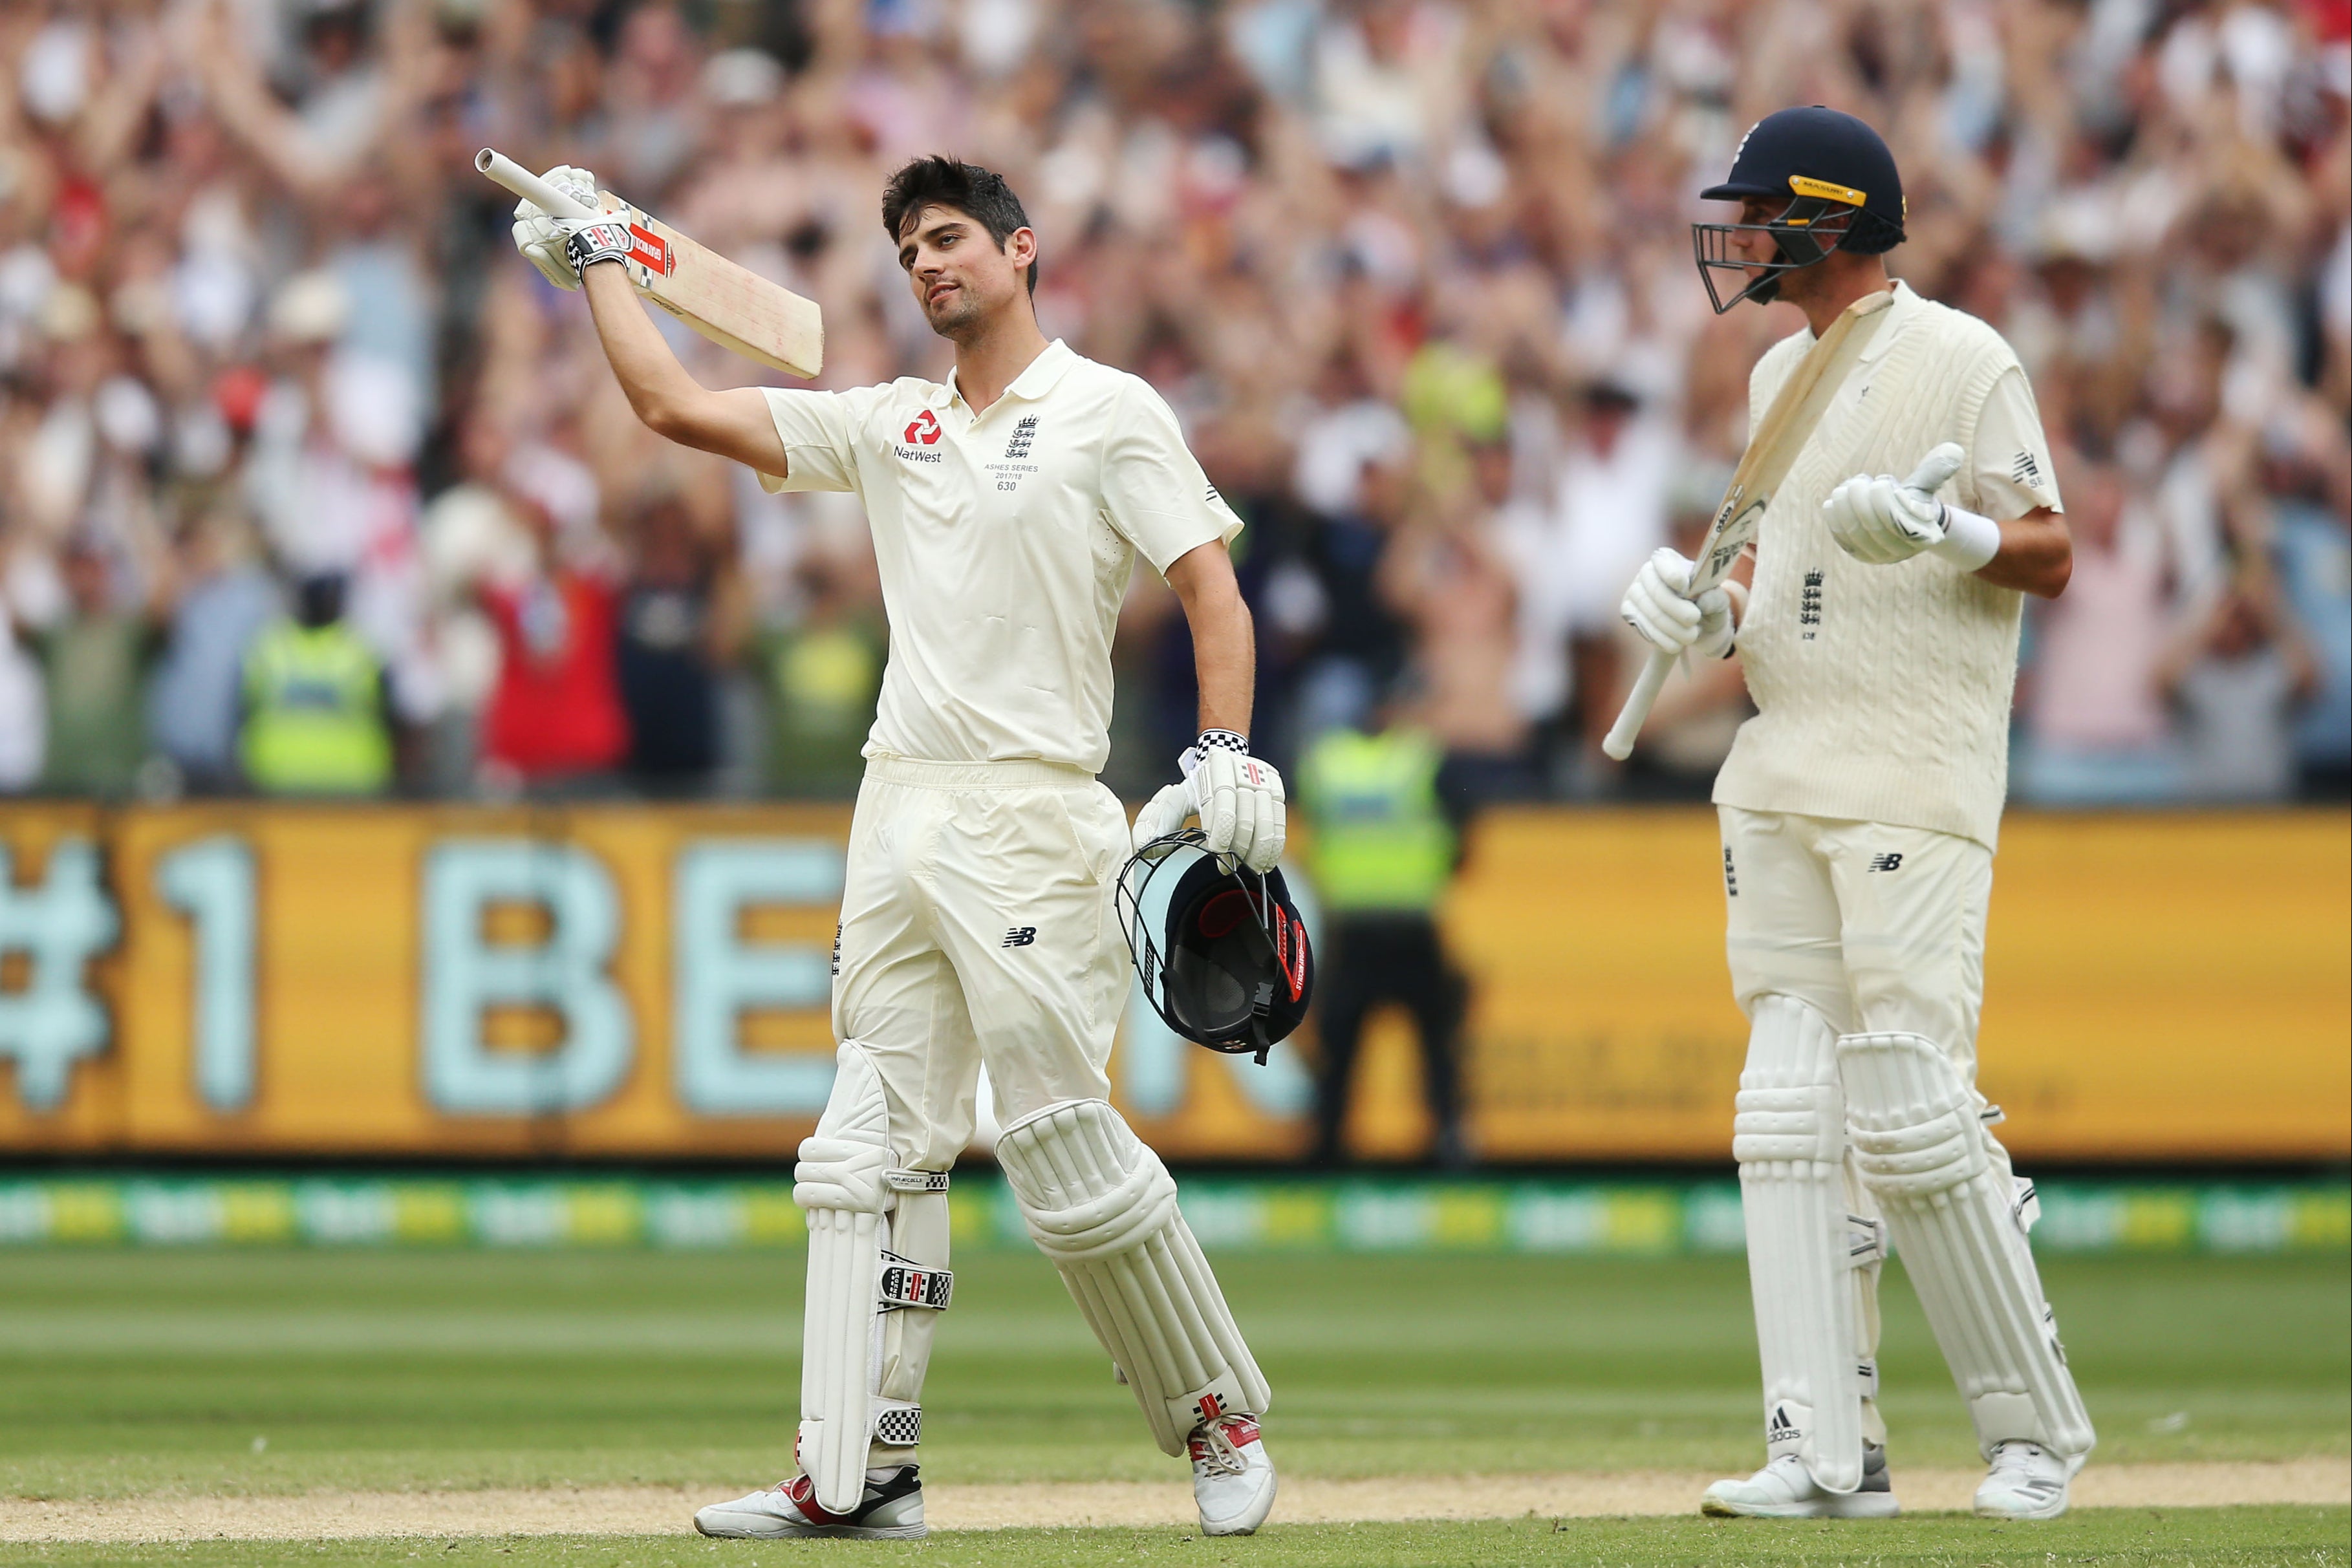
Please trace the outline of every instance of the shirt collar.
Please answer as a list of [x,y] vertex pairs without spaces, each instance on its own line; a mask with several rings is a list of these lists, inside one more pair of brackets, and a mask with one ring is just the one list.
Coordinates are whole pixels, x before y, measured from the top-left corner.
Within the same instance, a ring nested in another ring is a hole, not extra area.
[[[1004,395],[1037,402],[1050,392],[1078,357],[1058,338],[1051,341],[1007,387]],[[948,379],[927,401],[929,405],[938,409],[961,398],[955,371],[951,370]]]
[[1873,364],[1887,350],[1921,303],[1919,297],[1898,278],[1893,284],[1894,298],[1885,308],[1886,320],[1864,346],[1857,359],[1859,364]]
[[[1919,297],[1902,280],[1895,279],[1892,285],[1894,298],[1885,308],[1886,319],[1883,326],[1860,350],[1856,362],[1863,364],[1871,363],[1883,355],[1899,331],[1902,324],[1920,304]],[[1820,341],[1807,328],[1808,344]]]

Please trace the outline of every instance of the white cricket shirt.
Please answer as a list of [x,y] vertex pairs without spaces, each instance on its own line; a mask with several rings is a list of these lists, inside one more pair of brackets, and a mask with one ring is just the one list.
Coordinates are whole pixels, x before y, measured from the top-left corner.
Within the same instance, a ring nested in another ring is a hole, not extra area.
[[766,490],[852,490],[863,500],[871,528],[890,635],[878,712],[864,752],[956,763],[1037,758],[1097,772],[1107,759],[1113,691],[1109,649],[1138,550],[1160,572],[1197,546],[1233,539],[1242,527],[1185,445],[1172,410],[1145,381],[1081,357],[1055,340],[985,412],[975,414],[954,386],[909,378],[841,392],[766,389],[766,398],[789,464],[787,476],[761,476]]
[[[2000,522],[2061,503],[2032,389],[2009,346],[1990,325],[1897,286],[1881,326],[1811,434],[1759,523],[1754,583],[1737,642],[1758,714],[1744,724],[1714,787],[1717,802],[1749,810],[1891,823],[1948,833],[1995,847],[2005,792],[2008,736],[2022,599],[1928,552],[1895,565],[1868,565],[1845,555],[1830,536],[1821,507],[1832,486],[1853,474],[1906,476],[1933,446],[1948,439],[1963,447],[1964,465],[1940,494]],[[1768,350],[1750,377],[1751,429],[1812,341],[1802,330]]]

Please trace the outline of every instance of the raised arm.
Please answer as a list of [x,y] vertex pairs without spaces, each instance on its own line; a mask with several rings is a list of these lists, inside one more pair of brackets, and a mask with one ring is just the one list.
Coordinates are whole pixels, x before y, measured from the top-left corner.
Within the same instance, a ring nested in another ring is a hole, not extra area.
[[756,387],[715,391],[700,386],[681,364],[646,312],[619,262],[590,264],[582,280],[607,360],[637,417],[653,432],[678,444],[741,462],[761,473],[782,478],[787,473],[787,456],[762,392]]

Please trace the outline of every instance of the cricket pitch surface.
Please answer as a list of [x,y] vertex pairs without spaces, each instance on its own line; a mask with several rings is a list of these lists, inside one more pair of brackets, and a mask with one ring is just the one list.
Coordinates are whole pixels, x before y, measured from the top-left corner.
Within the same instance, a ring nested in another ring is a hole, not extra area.
[[[512,1535],[655,1535],[688,1533],[694,1508],[717,1499],[708,1491],[658,1486],[399,1492],[321,1491],[297,1496],[211,1496],[63,1500],[0,1500],[0,1541],[122,1542],[212,1539],[296,1540]],[[1286,1523],[1683,1515],[1692,1513],[1709,1473],[1643,1470],[1494,1476],[1305,1479],[1285,1481],[1275,1521]],[[2075,1482],[2076,1506],[2084,1508],[2209,1507],[2270,1504],[2352,1504],[2352,1466],[2330,1458],[2272,1462],[2175,1462],[2087,1468]],[[1012,1528],[1189,1525],[1194,1518],[1190,1488],[1180,1482],[1066,1482],[929,1488],[926,1512],[935,1531],[979,1531]],[[1908,1511],[1965,1511],[1979,1473],[1935,1468],[1900,1475],[1897,1488]]]

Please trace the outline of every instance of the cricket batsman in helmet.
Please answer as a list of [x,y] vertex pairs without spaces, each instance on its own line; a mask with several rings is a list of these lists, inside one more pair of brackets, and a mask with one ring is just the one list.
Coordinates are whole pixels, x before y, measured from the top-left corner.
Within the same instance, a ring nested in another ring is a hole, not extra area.
[[1992,327],[1890,280],[1884,256],[1904,240],[1905,202],[1895,159],[1876,131],[1850,114],[1808,106],[1769,115],[1742,141],[1728,177],[1701,195],[1739,204],[1736,220],[1694,225],[1696,259],[1718,313],[1745,300],[1795,305],[1807,326],[1769,349],[1750,375],[1752,426],[1822,333],[1859,305],[1864,339],[1761,518],[1752,560],[1729,584],[1690,596],[1694,562],[1662,549],[1630,585],[1621,612],[1657,650],[1717,657],[1738,648],[1755,706],[1717,780],[1732,985],[1751,1029],[1734,1128],[1763,1381],[1766,1467],[1708,1488],[1703,1511],[1726,1516],[1874,1518],[1896,1513],[1877,1397],[1878,1277],[1888,1246],[1898,1249],[1973,1422],[1989,1470],[1974,1499],[1978,1514],[2010,1520],[2056,1518],[2094,1439],[2027,1242],[2038,1207],[1993,1131],[2001,1115],[1974,1083],[1988,900],[2006,782],[2007,744],[2023,595],[2056,597],[2068,582],[2072,551],[2033,393],[2014,353]]
[[[1246,1535],[1267,1516],[1276,1482],[1257,1427],[1271,1393],[1181,1213],[1171,1174],[1109,1103],[1106,1065],[1130,982],[1116,893],[1136,842],[1120,801],[1096,779],[1108,756],[1113,630],[1138,556],[1168,580],[1183,606],[1196,649],[1202,734],[1147,813],[1146,841],[1197,815],[1202,852],[1264,874],[1285,842],[1285,788],[1274,767],[1249,753],[1255,641],[1227,548],[1243,527],[1187,449],[1172,411],[1150,385],[1043,337],[1032,305],[1039,244],[1018,197],[995,172],[943,157],[902,167],[886,187],[880,214],[919,308],[955,350],[952,374],[838,392],[699,386],[674,356],[629,287],[615,225],[519,209],[517,246],[558,285],[584,288],[612,370],[640,418],[660,435],[747,464],[768,489],[853,491],[870,519],[891,645],[851,831],[833,985],[837,1073],[815,1134],[800,1146],[794,1197],[810,1228],[796,1472],[776,1487],[701,1509],[694,1522],[707,1536],[917,1538],[926,1533],[918,1465],[923,1388],[936,1326],[950,1306],[948,1172],[974,1133],[977,1078],[984,1061],[1003,1125],[995,1153],[1022,1214],[1170,1456],[1190,1458],[1203,1531]],[[593,208],[593,174],[564,167],[545,176]]]

